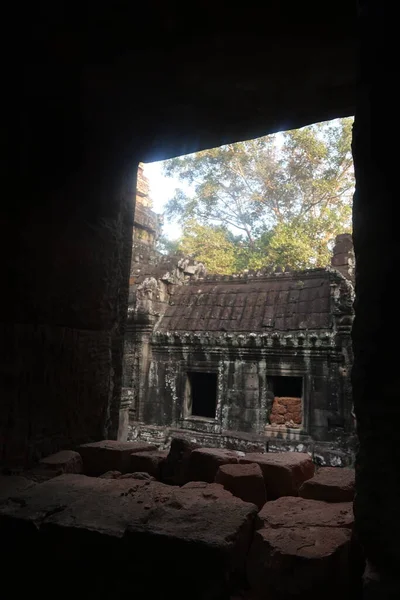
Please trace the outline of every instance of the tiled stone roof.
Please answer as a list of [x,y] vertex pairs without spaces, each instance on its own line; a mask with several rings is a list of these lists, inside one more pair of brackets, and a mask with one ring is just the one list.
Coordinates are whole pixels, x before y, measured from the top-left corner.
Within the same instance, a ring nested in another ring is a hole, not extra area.
[[308,329],[319,330],[332,329],[331,282],[335,275],[331,270],[317,269],[297,273],[273,275],[259,280],[251,278],[240,281],[220,282],[201,280],[177,288],[166,311],[157,328],[159,332],[176,331],[219,331],[242,332],[299,331]]

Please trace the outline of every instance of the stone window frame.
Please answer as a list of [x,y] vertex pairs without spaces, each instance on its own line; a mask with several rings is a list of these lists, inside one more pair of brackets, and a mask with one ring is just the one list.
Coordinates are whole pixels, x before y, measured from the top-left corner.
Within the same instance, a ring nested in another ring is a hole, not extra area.
[[[185,361],[182,361],[180,365],[180,396],[182,399],[180,414],[180,422],[193,422],[219,424],[220,422],[220,397],[219,393],[220,375],[218,365],[208,363],[199,365],[193,364],[189,364]],[[192,372],[216,374],[216,406],[215,417],[203,417],[203,416],[188,414],[187,409],[186,401],[187,395],[186,388],[188,380],[188,373]]]
[[274,368],[269,368],[267,366],[265,374],[265,379],[266,393],[268,390],[268,377],[275,377],[285,376],[290,377],[301,377],[303,381],[302,388],[302,424],[300,428],[293,428],[287,427],[278,429],[274,427],[269,423],[265,423],[265,432],[283,431],[288,432],[294,432],[300,434],[308,434],[309,430],[311,405],[310,407],[310,374],[306,369],[298,368],[284,368],[280,367]]

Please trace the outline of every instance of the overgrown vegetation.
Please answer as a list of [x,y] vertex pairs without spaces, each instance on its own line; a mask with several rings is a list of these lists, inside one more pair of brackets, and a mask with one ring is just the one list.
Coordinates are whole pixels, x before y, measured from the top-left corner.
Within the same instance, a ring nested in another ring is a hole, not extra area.
[[166,161],[164,167],[165,175],[176,178],[190,186],[190,194],[179,187],[165,209],[167,218],[179,220],[183,227],[183,237],[168,245],[205,263],[209,272],[230,274],[247,268],[256,269],[265,266],[297,269],[324,266],[328,265],[333,240],[338,233],[351,232],[351,206],[354,181],[351,147],[352,118],[347,118],[325,123],[321,123],[281,134],[229,145]]

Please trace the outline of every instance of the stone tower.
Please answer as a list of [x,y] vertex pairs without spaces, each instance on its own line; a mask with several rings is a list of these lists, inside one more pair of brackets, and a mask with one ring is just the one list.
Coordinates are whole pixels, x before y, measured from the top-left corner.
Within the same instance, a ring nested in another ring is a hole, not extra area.
[[344,276],[354,284],[355,276],[355,258],[352,235],[346,233],[337,235],[335,239],[335,244],[333,250],[331,262],[331,266],[340,272]]

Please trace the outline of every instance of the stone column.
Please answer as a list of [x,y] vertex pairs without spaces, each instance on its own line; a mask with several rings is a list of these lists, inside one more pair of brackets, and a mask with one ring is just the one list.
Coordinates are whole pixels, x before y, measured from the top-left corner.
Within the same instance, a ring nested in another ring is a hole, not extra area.
[[398,155],[395,144],[399,138],[397,82],[392,74],[397,70],[397,49],[393,47],[398,35],[388,31],[391,15],[386,2],[378,0],[365,0],[359,3],[360,17],[359,22],[361,38],[358,91],[353,141],[353,150],[356,178],[356,190],[354,198],[354,227],[353,236],[356,260],[356,314],[353,329],[354,364],[352,375],[354,400],[360,446],[357,461],[357,493],[355,503],[356,531],[365,551],[368,563],[365,575],[364,597],[370,599],[400,598],[400,434],[400,395],[399,354],[396,345],[399,339],[399,298],[396,290],[400,263],[400,240],[398,228],[399,183],[398,178]]

